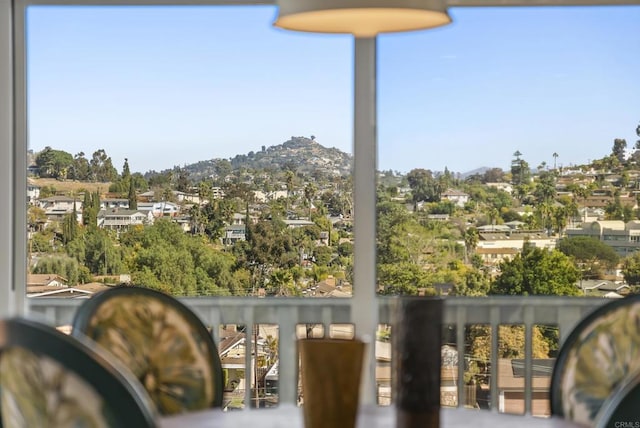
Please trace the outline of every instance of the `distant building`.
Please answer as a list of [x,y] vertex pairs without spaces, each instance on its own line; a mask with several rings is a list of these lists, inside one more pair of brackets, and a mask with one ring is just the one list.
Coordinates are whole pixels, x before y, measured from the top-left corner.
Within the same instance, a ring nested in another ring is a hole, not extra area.
[[151,211],[154,218],[155,217],[172,217],[176,216],[180,212],[180,208],[177,204],[170,202],[162,201],[164,202],[139,202],[137,208],[141,211]]
[[512,194],[513,190],[513,186],[509,183],[503,182],[489,182],[485,184],[487,185],[486,186],[490,187]]
[[81,221],[82,207],[82,201],[65,196],[52,196],[52,197],[40,199],[37,202],[37,206],[45,210],[45,214],[47,219],[47,223],[52,222],[62,221],[66,215],[72,213],[75,204],[76,209],[77,221]]
[[304,219],[297,219],[291,220],[287,219],[289,220],[284,220],[284,222],[288,228],[292,228],[290,229],[308,226],[313,226],[315,223],[312,221]]
[[640,221],[636,220],[625,223],[620,220],[614,220],[612,221],[595,221],[583,224],[581,228],[567,229],[566,234],[568,238],[582,236],[591,237],[599,240],[614,249],[619,256],[624,257],[637,251],[640,250]]
[[80,211],[82,210],[82,201],[72,198],[65,196],[53,196],[48,198],[38,199],[38,206],[45,210],[45,212],[56,210],[56,211],[60,211],[73,212],[74,203],[77,210]]
[[441,194],[441,199],[449,201],[453,203],[459,207],[463,207],[470,199],[469,195],[461,191],[454,189],[449,189]]
[[27,179],[27,203],[31,205],[36,205],[38,198],[39,200],[40,194],[40,187],[33,183],[32,179]]
[[[553,237],[549,237],[545,231],[541,230],[515,230],[505,225],[486,227],[488,226],[479,227],[479,240],[474,252],[481,257],[485,266],[497,267],[503,261],[512,260],[515,256],[521,252],[525,242],[534,247],[539,248],[552,249],[556,248],[557,239]],[[493,228],[498,230],[490,230]]]
[[224,231],[224,235],[222,238],[223,244],[228,245],[232,245],[237,242],[246,240],[246,226],[243,224],[235,224],[225,227]]
[[129,200],[122,198],[105,198],[100,200],[100,209],[104,210],[117,209],[129,209]]
[[139,225],[152,224],[154,219],[154,218],[149,211],[137,210],[114,209],[110,210],[103,210],[98,213],[98,222],[99,226],[105,229],[119,231],[126,230],[132,226]]
[[53,274],[27,274],[27,297],[32,298],[46,297],[51,298],[87,298],[94,293],[109,287],[100,283],[93,283],[77,285],[72,287],[67,285],[67,280],[59,275]]
[[[525,379],[524,360],[520,359],[501,359],[498,360],[497,382],[498,390],[498,411],[508,413],[524,414],[525,408],[524,394],[525,390]],[[555,359],[550,358],[548,359],[533,359],[533,370],[530,388],[531,388],[531,414],[535,416],[550,416],[549,391],[550,379]]]

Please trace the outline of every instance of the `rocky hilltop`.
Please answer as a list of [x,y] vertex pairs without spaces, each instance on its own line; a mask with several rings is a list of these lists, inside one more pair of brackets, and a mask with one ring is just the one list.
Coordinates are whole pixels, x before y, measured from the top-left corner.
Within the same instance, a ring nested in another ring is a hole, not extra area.
[[288,169],[303,174],[316,175],[343,176],[351,174],[352,162],[352,155],[335,148],[327,148],[315,141],[314,137],[293,137],[281,144],[269,147],[263,146],[261,150],[256,152],[252,151],[246,154],[239,154],[232,158],[226,159],[213,159],[190,164],[183,167],[192,179],[196,180],[219,175],[221,170],[230,169],[228,172],[241,169],[274,171]]

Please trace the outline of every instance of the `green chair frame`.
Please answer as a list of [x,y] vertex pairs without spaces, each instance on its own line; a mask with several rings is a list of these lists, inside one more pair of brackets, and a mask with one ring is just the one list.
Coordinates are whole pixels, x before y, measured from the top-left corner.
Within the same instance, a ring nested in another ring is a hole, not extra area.
[[[91,342],[74,338],[60,332],[53,327],[31,320],[20,318],[0,320],[0,359],[10,350],[17,348],[39,358],[45,357],[66,372],[72,373],[95,391],[108,408],[106,421],[110,427],[128,427],[151,428],[156,426],[157,411],[144,389],[130,372],[107,354],[95,348]],[[35,390],[42,391],[42,385],[32,385]],[[38,412],[43,412],[48,410],[39,408]],[[35,383],[33,376],[28,379]],[[0,425],[2,425],[2,417],[0,413]]]
[[[223,373],[217,348],[211,334],[196,314],[184,304],[174,297],[155,290],[139,286],[119,286],[97,293],[85,301],[80,307],[76,313],[72,323],[72,336],[86,336],[100,344],[102,339],[110,334],[116,333],[126,339],[129,334],[124,328],[101,324],[97,320],[100,311],[105,309],[115,299],[137,298],[147,302],[159,304],[173,311],[179,315],[181,321],[187,324],[198,346],[199,352],[203,353],[212,377],[206,386],[213,392],[211,399],[205,402],[189,400],[185,397],[172,396],[170,400],[163,400],[149,388],[145,378],[147,374],[132,369],[141,382],[147,389],[161,414],[167,414],[179,413],[217,407],[221,407],[223,391]],[[156,349],[145,349],[141,351],[152,358],[163,352]],[[142,323],[149,323],[148,319],[141,317],[135,319]],[[159,342],[152,342],[155,348]]]

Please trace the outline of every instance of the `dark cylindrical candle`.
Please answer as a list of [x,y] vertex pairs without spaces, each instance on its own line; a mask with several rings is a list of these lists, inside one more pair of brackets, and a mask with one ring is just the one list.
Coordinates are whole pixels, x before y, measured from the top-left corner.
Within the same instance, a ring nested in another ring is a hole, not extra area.
[[394,376],[394,393],[397,416],[396,427],[401,428],[437,428],[439,424],[440,401],[441,357],[442,317],[443,299],[428,297],[401,297],[398,301],[394,324],[392,328]]

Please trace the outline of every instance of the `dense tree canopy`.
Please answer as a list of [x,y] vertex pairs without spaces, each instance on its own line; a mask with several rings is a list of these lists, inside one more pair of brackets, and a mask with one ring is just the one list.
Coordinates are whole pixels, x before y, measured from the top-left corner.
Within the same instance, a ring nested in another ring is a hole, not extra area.
[[69,172],[74,162],[74,160],[71,154],[60,150],[55,150],[47,146],[36,156],[36,165],[38,166],[41,177],[51,177],[61,179],[66,179]]
[[619,261],[619,257],[613,248],[607,245],[598,239],[590,237],[573,237],[562,239],[558,245],[558,250],[575,260],[583,272],[585,278],[600,278],[602,275],[602,268],[614,268]]
[[490,294],[507,295],[579,295],[579,289],[575,286],[580,277],[580,272],[566,255],[556,250],[549,251],[545,249],[533,248],[525,244],[522,253],[515,256],[513,260],[502,262],[500,266],[500,273],[491,287]]
[[626,282],[632,285],[640,285],[640,252],[636,252],[624,259],[622,273],[624,278]]
[[445,190],[439,181],[434,178],[431,171],[423,169],[412,169],[407,175],[407,179],[412,192],[412,200],[415,204],[422,201],[431,202],[438,202],[443,191]]

